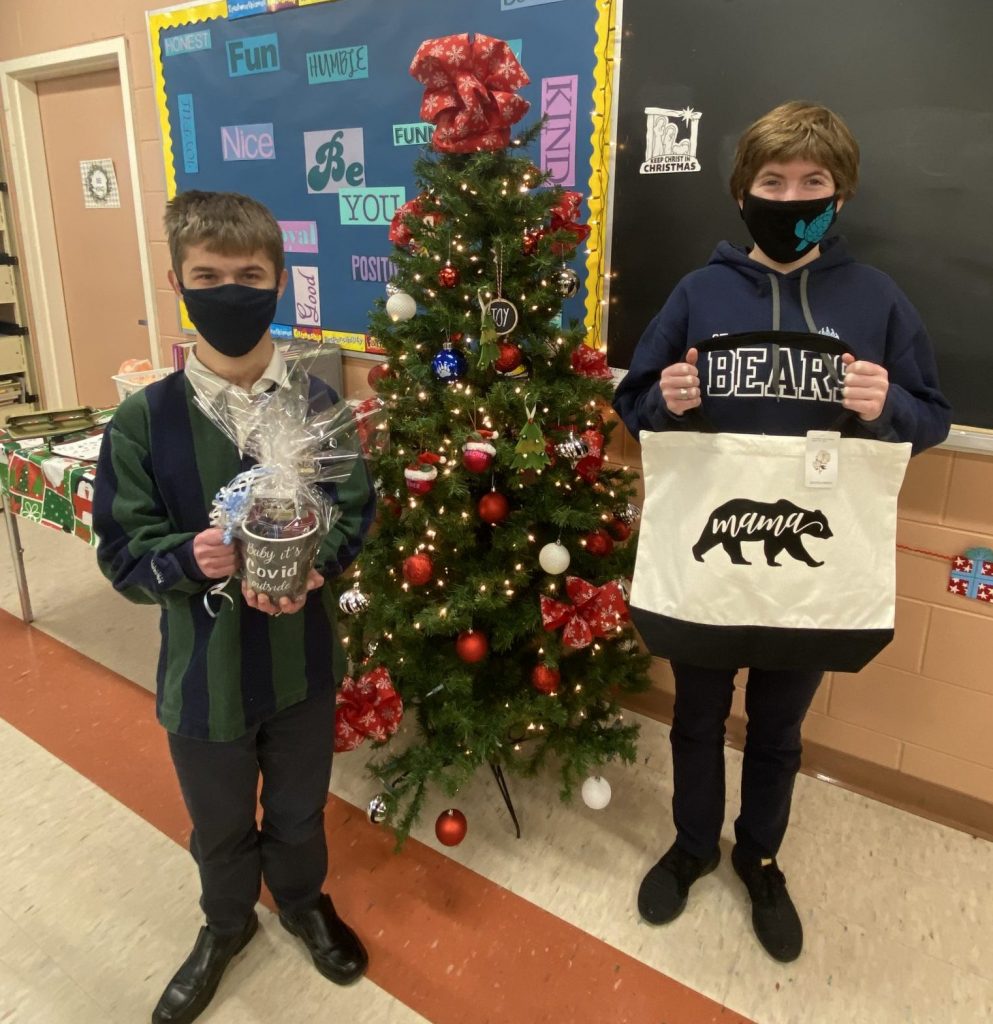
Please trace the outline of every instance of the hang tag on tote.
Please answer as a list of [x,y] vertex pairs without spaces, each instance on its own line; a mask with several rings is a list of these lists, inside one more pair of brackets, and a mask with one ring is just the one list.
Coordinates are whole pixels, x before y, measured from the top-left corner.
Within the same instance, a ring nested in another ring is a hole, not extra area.
[[808,431],[806,435],[805,464],[805,486],[812,488],[830,488],[836,486],[838,478],[840,451],[840,432],[832,431]]

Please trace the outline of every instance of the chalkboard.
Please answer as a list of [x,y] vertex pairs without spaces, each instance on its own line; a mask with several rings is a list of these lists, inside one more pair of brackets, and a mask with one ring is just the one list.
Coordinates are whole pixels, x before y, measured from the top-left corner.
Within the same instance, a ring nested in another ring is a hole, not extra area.
[[[583,219],[594,219],[606,196],[606,158],[594,149],[591,110],[609,103],[610,91],[604,72],[608,33],[603,26],[614,4],[577,0],[334,0],[228,0],[166,10],[148,17],[169,195],[189,188],[246,192],[269,206],[283,227],[290,282],[277,310],[274,336],[338,340],[344,348],[378,350],[366,334],[369,312],[393,272],[387,225],[398,206],[417,195],[412,163],[430,140],[433,126],[419,122],[424,87],[409,74],[409,64],[422,40],[460,33],[482,33],[508,41],[532,79],[520,92],[532,105],[515,132],[548,114],[547,127],[531,153],[556,184],[584,193]],[[566,303],[565,318],[581,320],[596,308],[603,260],[585,262],[595,286]],[[575,267],[584,280],[583,253]]]
[[[920,311],[935,345],[943,390],[952,403],[956,423],[993,428],[993,66],[989,54],[993,31],[993,2],[982,0],[724,0],[624,0],[610,265],[609,358],[612,366],[625,368],[641,333],[681,276],[705,263],[718,240],[750,241],[727,187],[737,137],[757,117],[785,100],[802,99],[824,104],[844,116],[862,149],[861,184],[856,197],[844,207],[836,229],[847,238],[857,259],[890,273]],[[676,144],[644,174],[650,120],[666,117]]]

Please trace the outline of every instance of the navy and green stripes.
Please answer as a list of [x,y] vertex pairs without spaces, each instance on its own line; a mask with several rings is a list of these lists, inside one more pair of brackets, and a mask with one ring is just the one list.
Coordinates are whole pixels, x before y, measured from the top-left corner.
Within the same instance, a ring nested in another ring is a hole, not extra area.
[[[209,509],[215,493],[249,463],[193,403],[192,387],[180,372],[146,388],[123,402],[106,432],[97,469],[94,503],[94,525],[99,541],[97,556],[101,569],[119,591],[130,600],[162,605],[162,646],[157,675],[157,715],[167,731],[190,737],[220,741],[233,740],[273,713],[333,686],[344,675],[344,654],[335,629],[335,606],[328,587],[312,592],[300,614],[271,618],[244,605],[236,581],[227,585],[236,606],[225,603],[216,620],[204,609],[203,596],[211,582],[201,577],[192,554],[193,536],[209,526]],[[318,566],[329,577],[341,572],[356,556],[372,520],[375,498],[368,472],[360,459],[347,481],[326,488],[343,513],[319,551]],[[311,392],[326,387],[315,379]]]

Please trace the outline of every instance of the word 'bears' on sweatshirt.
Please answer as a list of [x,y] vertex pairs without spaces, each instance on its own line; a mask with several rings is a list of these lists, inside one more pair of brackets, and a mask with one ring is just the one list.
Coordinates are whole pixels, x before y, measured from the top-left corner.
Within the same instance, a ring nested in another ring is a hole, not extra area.
[[[335,626],[335,603],[328,585],[309,592],[304,608],[294,614],[271,617],[246,605],[235,582],[227,585],[235,604],[215,598],[223,606],[215,619],[204,608],[203,595],[216,581],[204,578],[193,556],[193,537],[209,527],[209,510],[219,489],[252,465],[194,403],[194,392],[185,374],[179,371],[127,398],[119,407],[105,433],[97,467],[93,514],[99,566],[120,593],[136,603],[157,603],[162,607],[156,707],[159,722],[170,732],[198,739],[226,741],[238,738],[262,720],[306,698],[334,687],[344,675],[345,657]],[[356,558],[375,511],[375,494],[364,459],[358,458],[347,480],[320,485],[342,512],[318,551],[315,567],[327,578],[340,574]],[[311,397],[328,386],[312,377]]]
[[[776,345],[777,332],[802,332],[841,340],[857,358],[884,366],[889,374],[889,389],[881,417],[870,423],[856,422],[857,435],[911,443],[915,454],[946,439],[951,421],[950,405],[940,392],[932,345],[917,311],[891,278],[872,267],[855,262],[840,236],[822,242],[820,258],[801,268],[782,275],[749,258],[745,249],[722,241],[706,266],[683,277],[642,336],[627,374],[616,390],[614,406],[632,434],[680,428],[682,419],[668,414],[658,384],[662,369],[683,359],[690,346],[715,339],[719,347],[698,356],[702,409],[716,429],[729,432],[801,435],[812,429],[833,429],[842,411],[840,382],[845,372],[840,357]],[[764,331],[769,340],[734,350],[719,350],[720,336]]]

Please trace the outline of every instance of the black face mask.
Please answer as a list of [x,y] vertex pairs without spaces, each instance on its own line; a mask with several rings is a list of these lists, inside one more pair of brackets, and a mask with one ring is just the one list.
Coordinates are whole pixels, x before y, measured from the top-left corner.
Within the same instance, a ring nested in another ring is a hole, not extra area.
[[795,263],[820,242],[838,216],[836,196],[814,200],[780,201],[761,198],[746,192],[740,212],[752,237],[762,252],[779,264]]
[[181,288],[190,319],[201,336],[218,352],[230,358],[237,358],[245,355],[257,345],[273,321],[278,298],[277,289],[256,288],[239,284],[226,284],[218,286],[200,289]]

